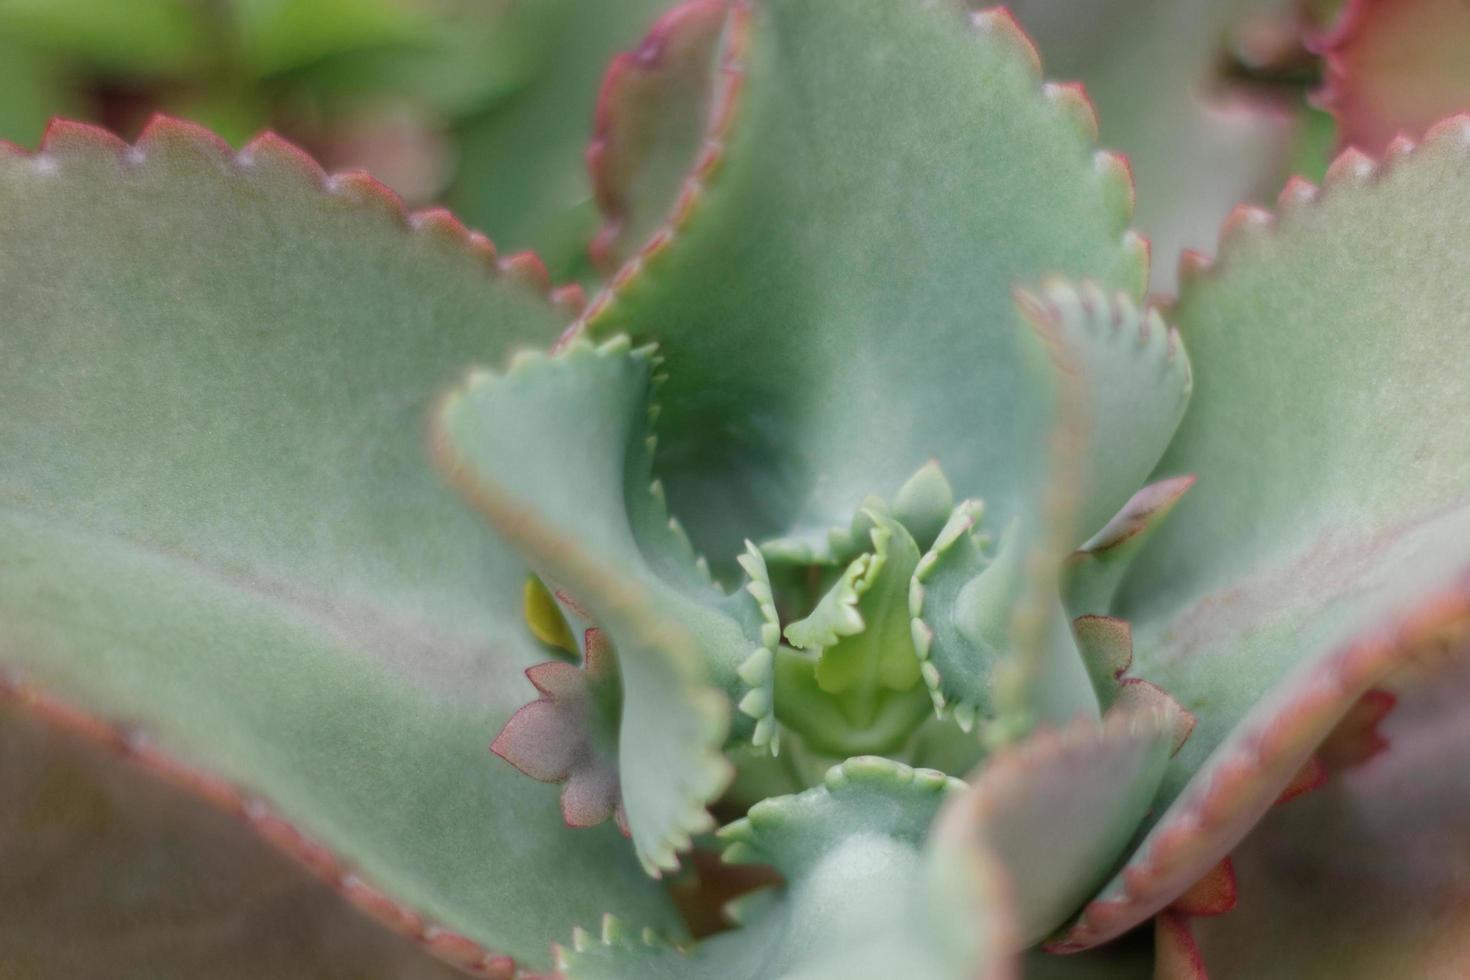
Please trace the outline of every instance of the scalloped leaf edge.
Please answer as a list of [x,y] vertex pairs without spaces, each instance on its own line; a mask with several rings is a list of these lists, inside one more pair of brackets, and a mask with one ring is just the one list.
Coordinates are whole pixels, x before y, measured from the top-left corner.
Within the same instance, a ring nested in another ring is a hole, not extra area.
[[[568,336],[596,331],[601,316],[615,301],[617,297],[666,251],[694,217],[707,188],[722,168],[730,133],[741,113],[750,40],[753,0],[730,0],[724,44],[705,137],[665,222],[636,251],[592,298],[568,332]],[[1044,82],[1041,59],[1036,47],[1007,8],[1001,6],[969,13],[965,18],[974,36],[990,38],[1024,64],[1035,83],[1037,95],[1093,148],[1092,169],[1104,179],[1103,189],[1124,226],[1120,236],[1124,251],[1133,255],[1138,271],[1137,293],[1146,290],[1150,258],[1150,242],[1131,226],[1135,210],[1136,188],[1128,161],[1122,154],[1098,147],[1097,115],[1082,84]]]
[[781,627],[766,563],[759,549],[747,539],[744,553],[737,557],[737,563],[746,574],[747,580],[743,588],[756,602],[761,619],[760,642],[737,669],[736,673],[745,690],[737,700],[737,710],[756,721],[750,740],[755,748],[766,748],[773,756],[779,754],[780,735],[775,716],[774,666],[781,635]]
[[1438,147],[1470,154],[1470,111],[1446,117],[1431,127],[1419,142],[1401,136],[1392,141],[1379,160],[1351,146],[1340,152],[1328,167],[1320,186],[1300,176],[1291,177],[1278,195],[1274,212],[1253,204],[1242,204],[1233,209],[1222,224],[1213,256],[1194,250],[1187,250],[1181,254],[1179,268],[1179,295],[1199,283],[1220,277],[1236,250],[1261,237],[1275,234],[1278,224],[1305,208],[1313,206],[1325,196],[1351,189],[1367,187],[1421,150]]
[[[1110,887],[1088,904],[1076,925],[1047,950],[1060,953],[1082,952],[1115,937],[1167,906],[1237,842],[1215,843],[1212,835],[1227,819],[1247,810],[1265,811],[1279,799],[1314,750],[1364,694],[1395,669],[1463,632],[1470,632],[1470,570],[1466,570],[1459,581],[1320,659],[1312,668],[1312,683],[1307,683],[1272,716],[1246,720],[1249,729],[1228,757],[1212,756],[1202,773],[1174,806],[1178,812],[1156,826]],[[1470,158],[1470,113],[1459,113],[1434,124],[1419,144],[1402,136],[1392,142],[1379,162],[1351,146],[1333,159],[1320,188],[1298,176],[1290,179],[1279,195],[1276,214],[1252,205],[1239,205],[1223,223],[1214,259],[1190,250],[1180,257],[1180,293],[1223,274],[1236,250],[1266,235],[1275,234],[1279,222],[1333,194],[1368,186],[1422,150],[1442,149]],[[1193,879],[1175,883],[1193,869]]]
[[57,172],[67,158],[111,157],[123,170],[141,166],[157,154],[185,154],[202,158],[245,180],[262,160],[294,172],[302,180],[317,185],[326,196],[345,202],[367,214],[386,216],[408,233],[445,245],[478,260],[489,274],[521,285],[567,315],[569,322],[580,315],[586,304],[581,285],[553,286],[545,264],[534,252],[524,251],[502,256],[488,237],[467,227],[449,211],[438,206],[411,212],[398,194],[362,170],[328,174],[308,153],[271,131],[262,131],[237,151],[206,127],[163,114],[155,114],[131,145],[103,127],[55,117],[48,124],[34,152],[9,142],[0,141],[0,155],[21,158],[42,175]]
[[[661,72],[667,48],[681,32],[709,30],[708,18],[718,17],[721,29],[728,19],[727,0],[682,0],[658,17],[633,49],[615,55],[603,76],[594,111],[592,137],[585,151],[585,158],[595,200],[605,220],[587,249],[595,266],[605,271],[616,266],[619,250],[630,243],[618,241],[625,230],[625,203],[620,189],[608,171],[608,157],[614,150],[614,133],[624,88],[635,73],[651,74]],[[719,30],[713,39],[718,43]]]
[[[269,130],[258,134],[237,151],[206,127],[163,114],[155,114],[131,145],[102,126],[53,117],[34,151],[0,140],[0,156],[22,160],[41,174],[57,173],[69,158],[110,158],[122,169],[140,168],[156,155],[177,154],[201,157],[246,181],[259,163],[268,162],[318,187],[322,194],[359,210],[364,217],[387,216],[407,235],[432,241],[475,259],[488,275],[514,282],[574,320],[586,305],[580,285],[553,286],[543,260],[530,251],[501,256],[488,236],[468,228],[444,207],[410,211],[395,192],[363,171],[329,174],[308,153]],[[113,722],[75,706],[26,681],[13,668],[0,668],[0,697],[12,701],[54,727],[108,748],[148,775],[174,785],[214,807],[239,819],[252,831],[315,875],[361,912],[421,946],[439,960],[474,974],[510,980],[518,970],[513,958],[485,948],[468,937],[433,922],[375,886],[322,843],[305,834],[258,794],[198,767],[190,766],[158,747],[145,730],[135,725]]]
[[1255,822],[1246,820],[1243,829],[1226,827],[1244,813],[1261,814],[1274,805],[1312,753],[1363,695],[1399,667],[1470,637],[1470,572],[1467,568],[1457,582],[1403,614],[1349,642],[1313,665],[1305,682],[1299,678],[1296,693],[1275,712],[1242,722],[1243,733],[1226,744],[1230,750],[1216,752],[1110,885],[1088,904],[1076,925],[1048,950],[1055,952],[1077,952],[1105,942],[1148,918],[1179,897],[1234,845]]
[[[578,569],[577,574],[601,582],[605,599],[629,616],[624,625],[658,637],[649,644],[664,652],[666,663],[686,684],[687,705],[703,719],[695,776],[684,781],[685,801],[651,846],[638,845],[638,857],[646,873],[656,878],[679,867],[677,854],[692,848],[693,836],[715,828],[706,806],[718,797],[734,776],[734,768],[721,750],[729,733],[732,709],[725,692],[712,680],[703,676],[707,665],[694,643],[667,644],[647,607],[648,601],[640,589],[627,587],[616,573],[603,567],[602,562],[569,545],[561,532],[525,510],[512,498],[481,480],[461,462],[445,423],[456,401],[469,396],[478,386],[570,356],[616,357],[626,356],[647,361],[650,371],[650,401],[645,424],[650,427],[659,414],[652,396],[662,379],[656,369],[661,362],[652,344],[634,348],[628,336],[623,333],[596,344],[579,335],[565,335],[550,352],[528,349],[513,353],[502,371],[475,367],[440,397],[431,417],[429,440],[431,455],[445,481],[519,549],[532,553],[557,553],[563,562]],[[677,518],[668,517],[664,525],[674,546],[692,560],[692,566],[714,595],[724,595],[709,577],[707,565],[698,560]],[[667,512],[661,485],[655,478],[649,485],[650,497],[662,514]],[[650,433],[645,436],[646,451],[652,456],[657,438]],[[608,622],[598,626],[612,632]]]

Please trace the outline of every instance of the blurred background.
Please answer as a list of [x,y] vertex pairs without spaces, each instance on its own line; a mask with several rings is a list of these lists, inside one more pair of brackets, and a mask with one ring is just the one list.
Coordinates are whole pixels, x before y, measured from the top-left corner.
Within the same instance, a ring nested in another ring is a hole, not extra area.
[[665,4],[658,0],[50,0],[0,0],[0,139],[34,148],[52,115],[92,121],[132,140],[156,111],[200,122],[237,146],[262,129],[272,129],[307,149],[330,170],[363,168],[398,191],[411,206],[445,202],[473,227],[492,230],[503,252],[535,247],[562,279],[584,277],[585,246],[598,224],[581,157],[603,68],[617,50],[634,45]]
[[[470,225],[488,232],[504,252],[535,248],[559,280],[593,280],[586,247],[599,222],[582,159],[601,77],[614,53],[634,47],[667,0],[0,0],[0,139],[34,148],[52,115],[97,122],[132,140],[153,113],[161,111],[203,123],[237,146],[267,127],[310,150],[329,170],[365,168],[412,204],[445,203]],[[1129,155],[1140,190],[1140,224],[1155,243],[1157,289],[1172,290],[1174,257],[1181,247],[1207,247],[1221,218],[1236,201],[1272,194],[1290,170],[1319,176],[1333,141],[1331,120],[1306,102],[1321,72],[1302,40],[1330,25],[1338,0],[1019,0],[1011,9],[1039,44],[1050,78],[1083,80],[1099,109],[1104,144]]]

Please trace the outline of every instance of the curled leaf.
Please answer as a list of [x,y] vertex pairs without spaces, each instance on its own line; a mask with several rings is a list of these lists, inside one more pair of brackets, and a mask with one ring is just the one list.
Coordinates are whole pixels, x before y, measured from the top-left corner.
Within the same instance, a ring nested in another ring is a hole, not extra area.
[[1397,135],[1417,140],[1439,119],[1470,109],[1470,61],[1465,54],[1470,45],[1470,9],[1456,0],[1347,0],[1334,26],[1313,45],[1326,62],[1325,82],[1317,97],[1337,121],[1339,145],[1376,155],[1384,153]]
[[1470,570],[1470,451],[1464,451],[1465,389],[1454,366],[1464,345],[1466,228],[1470,228],[1470,119],[1460,117],[1437,125],[1423,145],[1377,165],[1353,151],[1339,157],[1320,192],[1301,184],[1285,199],[1280,216],[1246,210],[1227,228],[1216,268],[1199,270],[1173,311],[1196,365],[1196,393],[1163,470],[1198,473],[1198,484],[1140,556],[1118,596],[1117,612],[1133,623],[1133,675],[1170,693],[1199,720],[1193,734],[1170,765],[1162,797],[1170,801],[1133,858],[1088,911],[1074,937],[1091,944],[1116,934],[1172,901],[1232,848],[1290,784],[1309,757],[1359,699],[1397,666],[1431,652],[1464,616]]
[[969,19],[957,2],[866,0],[837,4],[735,2],[724,34],[720,85],[710,103],[705,142],[667,225],[620,272],[587,313],[582,327],[598,338],[629,331],[636,341],[658,340],[670,367],[660,464],[673,505],[703,549],[717,557],[735,554],[744,537],[802,539],[818,552],[871,494],[888,501],[923,464],[936,459],[960,497],[981,496],[1002,527],[1023,503],[1009,481],[1028,449],[1013,430],[1016,411],[1032,394],[1020,364],[1008,297],[1011,286],[1057,272],[1096,278],[1114,289],[1143,292],[1142,243],[1127,230],[1132,197],[1126,174],[1100,166],[1091,140],[1043,94],[1029,44],[1000,15]]
[[[0,286],[4,292],[0,444],[0,664],[21,683],[103,726],[125,724],[183,767],[258,798],[328,853],[350,856],[354,874],[444,935],[439,944],[544,965],[550,924],[618,904],[671,929],[674,912],[611,829],[570,832],[556,816],[554,794],[494,760],[484,745],[515,709],[523,668],[546,658],[521,616],[526,566],[447,491],[424,461],[423,428],[435,392],[471,363],[498,360],[514,345],[550,343],[565,323],[530,259],[499,259],[493,245],[440,210],[409,215],[391,193],[363,175],[328,177],[297,149],[266,135],[235,152],[199,128],[161,118],[131,147],[91,127],[56,123],[35,155],[0,147]],[[571,887],[589,863],[604,874]]]

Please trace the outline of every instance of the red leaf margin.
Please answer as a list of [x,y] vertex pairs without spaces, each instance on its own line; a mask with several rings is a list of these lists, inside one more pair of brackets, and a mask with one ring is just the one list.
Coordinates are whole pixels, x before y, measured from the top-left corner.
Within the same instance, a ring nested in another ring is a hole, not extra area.
[[[51,694],[7,668],[0,667],[0,695],[54,728],[98,744],[149,775],[169,783],[236,818],[342,896],[351,905],[390,930],[412,940],[434,957],[472,976],[504,980],[525,977],[512,957],[489,950],[470,938],[431,921],[371,883],[324,844],[307,835],[260,796],[209,771],[187,764],[160,748],[144,730],[100,717]],[[396,192],[361,170],[329,175],[308,153],[269,130],[258,135],[237,152],[206,127],[158,113],[130,145],[105,128],[55,117],[49,122],[35,152],[0,140],[0,154],[22,157],[41,169],[53,164],[56,155],[87,157],[112,156],[121,168],[137,166],[158,151],[203,156],[224,167],[243,171],[260,159],[276,160],[319,186],[321,191],[365,212],[389,216],[406,234],[441,243],[475,258],[489,274],[517,284],[539,296],[571,320],[582,314],[586,297],[580,285],[553,286],[543,260],[529,250],[501,257],[487,235],[470,229],[443,207],[410,211]]]

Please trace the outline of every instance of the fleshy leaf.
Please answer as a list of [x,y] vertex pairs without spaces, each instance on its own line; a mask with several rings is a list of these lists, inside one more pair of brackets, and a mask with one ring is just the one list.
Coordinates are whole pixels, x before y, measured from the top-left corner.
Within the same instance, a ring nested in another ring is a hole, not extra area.
[[1470,721],[1463,710],[1470,690],[1470,628],[1455,644],[1456,661],[1428,669],[1406,671],[1390,680],[1401,701],[1384,725],[1389,748],[1379,756],[1302,799],[1270,812],[1231,857],[1240,886],[1240,904],[1228,915],[1192,924],[1206,966],[1214,975],[1259,977],[1265,980],[1318,975],[1358,980],[1388,976],[1454,977],[1470,958],[1470,844],[1464,829],[1470,822],[1470,783],[1464,761],[1470,751]]
[[1380,676],[1430,643],[1464,605],[1470,562],[1470,449],[1465,443],[1466,390],[1458,366],[1465,346],[1464,311],[1470,304],[1470,194],[1470,118],[1456,118],[1436,126],[1423,146],[1378,165],[1351,151],[1337,160],[1321,192],[1298,181],[1284,195],[1281,215],[1243,209],[1227,227],[1219,265],[1189,282],[1174,313],[1196,363],[1196,395],[1162,471],[1198,473],[1199,482],[1135,564],[1116,605],[1134,627],[1133,675],[1170,693],[1199,720],[1194,733],[1170,765],[1162,797],[1169,805],[1126,868],[1091,907],[1073,939],[1093,943],[1114,935],[1167,904],[1230,850],[1293,779],[1316,746]]
[[[749,590],[726,595],[711,582],[676,521],[669,518],[650,470],[653,441],[647,431],[654,356],[649,349],[631,350],[625,337],[596,348],[577,340],[552,355],[525,353],[502,375],[478,372],[446,400],[436,420],[435,438],[442,466],[451,480],[527,558],[541,576],[571,594],[612,642],[621,672],[623,704],[618,755],[625,811],[635,844],[648,866],[675,867],[674,851],[688,848],[690,835],[713,828],[704,806],[723,790],[731,773],[720,753],[730,723],[728,699],[746,702],[747,681],[740,673],[751,657],[768,658],[774,641],[769,609]],[[739,718],[748,730],[757,707],[769,712],[768,705],[748,704]]]
[[918,660],[912,644],[907,607],[908,584],[921,554],[912,537],[899,522],[874,512],[873,555],[857,585],[856,607],[864,623],[860,632],[839,638],[822,647],[815,677],[824,690],[837,695],[852,691],[856,697],[882,689],[904,692],[920,682]]
[[563,818],[570,827],[594,826],[615,815],[621,828],[627,825],[621,802],[617,763],[618,708],[621,704],[621,687],[611,648],[601,629],[589,629],[584,643],[584,661],[580,668],[558,660],[527,668],[527,676],[541,697],[519,709],[492,743],[491,750],[532,778],[545,782],[565,783],[561,799]]
[[1334,28],[1315,45],[1326,61],[1325,84],[1317,99],[1336,119],[1340,147],[1352,146],[1368,154],[1382,154],[1398,134],[1417,139],[1440,118],[1470,109],[1470,8],[1455,0],[1347,0]]
[[777,728],[774,688],[775,661],[780,639],[779,616],[767,567],[760,550],[747,540],[746,551],[736,560],[746,575],[745,590],[755,602],[756,616],[745,615],[747,633],[759,633],[760,643],[739,666],[736,673],[745,690],[737,702],[738,710],[756,721],[750,736],[750,743],[757,748],[767,748],[774,756],[779,750],[779,733]]
[[107,747],[53,729],[14,704],[0,704],[0,842],[6,873],[0,883],[0,940],[7,975],[39,978],[144,976],[158,980],[191,980],[195,978],[309,980],[348,974],[368,980],[449,980],[459,973],[360,914],[339,895],[249,832],[243,821],[154,778]]
[[[523,697],[522,668],[545,658],[520,617],[525,566],[443,487],[426,462],[422,429],[435,392],[471,362],[499,359],[513,344],[549,342],[566,316],[547,304],[532,262],[495,259],[494,248],[440,211],[407,216],[388,192],[362,176],[327,178],[293,147],[264,136],[237,154],[187,124],[157,121],[132,148],[86,126],[55,124],[37,155],[0,150],[0,398],[0,662],[29,683],[96,716],[132,726],[181,759],[265,799],[364,878],[425,918],[536,965],[556,924],[622,904],[655,924],[671,925],[672,911],[612,829],[569,832],[556,816],[554,794],[490,757],[485,744]],[[580,880],[589,863],[605,869],[596,880]]]
[[872,550],[855,558],[808,616],[787,626],[786,638],[806,656],[782,650],[777,670],[778,717],[816,748],[837,756],[897,751],[929,713],[929,696],[920,684],[920,667],[908,613],[910,581],[920,557],[917,545],[904,526],[878,509],[865,510]]
[[1106,879],[1152,801],[1169,756],[1171,722],[1161,712],[1111,714],[1102,724],[1082,719],[1065,729],[1045,729],[991,754],[970,778],[970,786],[949,803],[936,828],[936,835],[951,848],[981,847],[997,857],[1008,879],[1018,943],[1031,946],[1062,925]]
[[727,17],[728,0],[685,0],[659,18],[635,49],[615,56],[603,81],[596,108],[593,137],[587,151],[587,163],[605,224],[592,245],[595,262],[614,268],[651,237],[675,202],[679,188],[702,143],[708,101],[715,87],[718,42]]
[[938,463],[932,460],[923,466],[900,487],[893,500],[892,508],[895,519],[904,526],[920,549],[926,550],[934,543],[948,521],[955,507],[954,491]]
[[922,686],[900,691],[880,689],[870,694],[856,714],[844,699],[835,698],[821,688],[816,676],[817,660],[783,646],[776,655],[774,684],[777,718],[788,728],[802,736],[804,744],[830,757],[867,753],[897,753],[910,741],[919,727],[932,712],[928,695]]
[[1080,432],[1075,447],[1081,454],[1077,474],[1082,502],[1074,523],[1084,536],[1105,530],[1104,525],[1130,501],[1159,460],[1179,424],[1193,389],[1190,363],[1176,331],[1165,324],[1157,309],[1140,309],[1125,293],[1107,294],[1090,282],[1077,286],[1056,281],[1037,294],[1018,293],[1017,300],[1024,318],[1049,349],[1058,405],[1055,425],[1076,427]]
[[979,716],[1000,718],[1007,728],[1024,728],[1032,717],[1063,725],[1079,710],[1095,715],[1098,709],[1058,598],[1061,557],[1123,506],[1156,463],[1183,412],[1190,390],[1190,369],[1176,333],[1165,326],[1156,311],[1140,311],[1126,295],[1106,296],[1095,286],[1055,282],[1038,295],[1018,293],[1017,301],[1026,326],[1022,345],[1038,394],[1020,428],[1037,448],[1014,464],[1023,501],[993,560],[986,561],[972,532],[976,504],[959,510],[917,570],[911,604],[920,651],[937,706],[958,702],[962,725]]
[[1294,15],[1297,0],[1077,0],[1068,4],[1047,0],[1014,0],[1010,7],[1046,57],[1050,76],[1075,83],[1050,85],[1047,94],[1096,133],[1100,123],[1103,144],[1125,155],[1138,188],[1137,226],[1152,244],[1154,292],[1173,294],[1181,251],[1208,247],[1221,221],[1236,203],[1274,192],[1285,178],[1296,125],[1290,113],[1253,93],[1234,90],[1222,71],[1226,36],[1258,15]]
[[557,600],[536,575],[530,575],[525,583],[523,603],[524,616],[528,627],[536,638],[544,644],[571,655],[580,655],[581,648]]
[[837,696],[847,691],[908,690],[919,681],[918,661],[912,646],[906,612],[909,581],[920,556],[917,545],[902,524],[881,513],[870,510],[872,551],[854,560],[810,616],[789,625],[784,633],[795,647],[819,651],[815,675],[822,689]]
[[734,4],[704,148],[668,224],[590,309],[584,326],[597,337],[620,331],[659,341],[671,369],[660,461],[674,511],[684,516],[697,543],[716,558],[733,555],[745,535],[795,537],[820,550],[871,494],[889,501],[915,470],[936,459],[960,497],[981,496],[1002,527],[1021,505],[1011,476],[1028,451],[1012,428],[1017,410],[1032,394],[1021,370],[1008,296],[1011,285],[1055,273],[1086,276],[1139,295],[1144,282],[1145,247],[1128,229],[1132,193],[1124,166],[1095,150],[1087,130],[1043,95],[1034,50],[1003,12],[968,19],[957,2],[865,0],[834,4],[770,0]]
[[770,799],[754,806],[748,816],[721,830],[728,860],[774,864],[788,884],[748,896],[731,906],[741,928],[709,939],[687,953],[605,922],[601,944],[582,933],[574,938],[574,949],[561,951],[561,969],[568,980],[637,977],[739,980],[825,980],[844,976],[860,980],[905,976],[961,979],[1009,976],[1007,920],[990,856],[979,848],[939,856],[923,847],[926,832],[942,800],[963,785],[932,770],[916,770],[878,758],[864,757],[831,768],[822,785],[796,796]]
[[1088,615],[1076,618],[1072,625],[1074,636],[1094,685],[1106,705],[1105,693],[1112,691],[1121,683],[1123,676],[1132,663],[1132,639],[1130,625],[1124,620],[1110,617]]
[[917,565],[910,587],[910,609],[916,649],[921,660],[921,673],[929,689],[937,712],[946,708],[952,697],[961,697],[958,710],[961,726],[972,727],[977,714],[993,714],[987,680],[993,665],[961,631],[953,612],[962,590],[991,563],[983,550],[988,539],[977,530],[984,508],[980,500],[961,501]]

